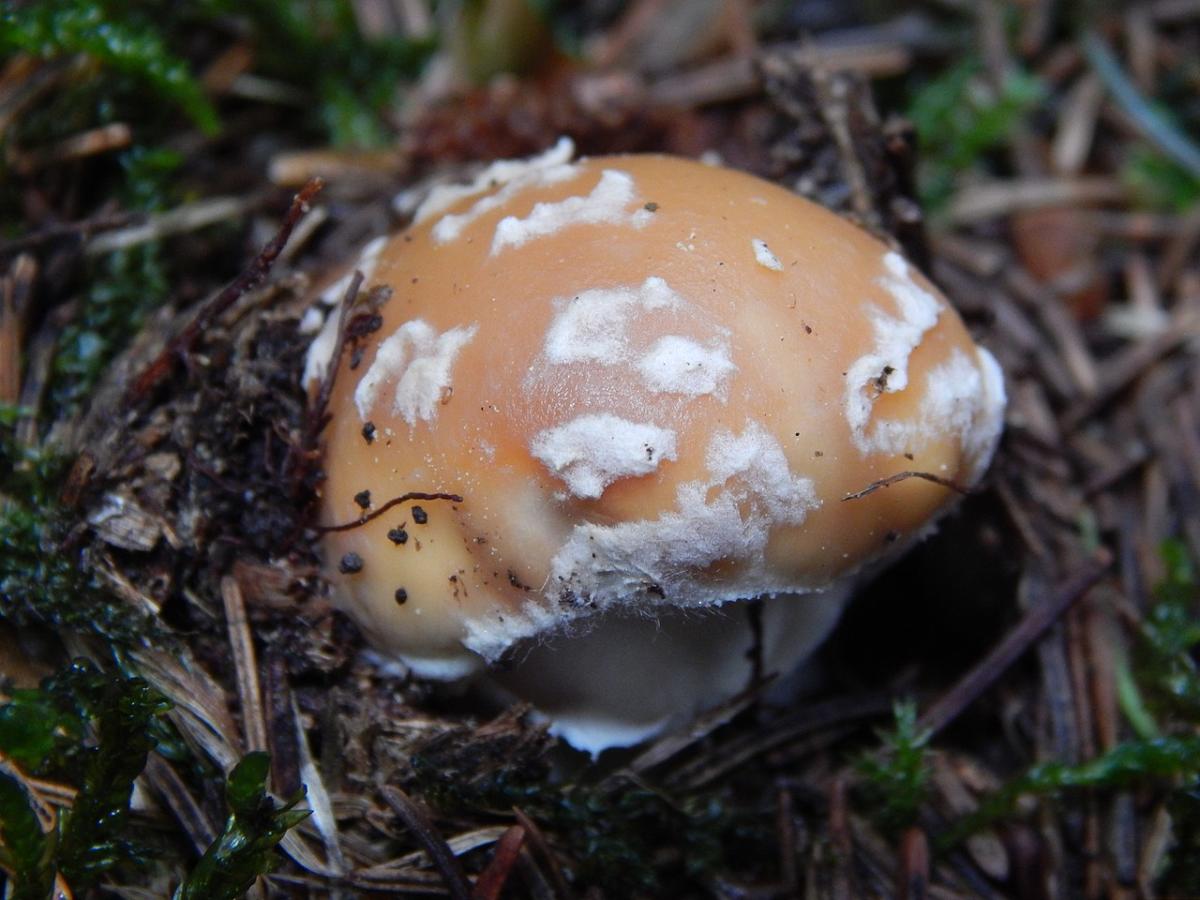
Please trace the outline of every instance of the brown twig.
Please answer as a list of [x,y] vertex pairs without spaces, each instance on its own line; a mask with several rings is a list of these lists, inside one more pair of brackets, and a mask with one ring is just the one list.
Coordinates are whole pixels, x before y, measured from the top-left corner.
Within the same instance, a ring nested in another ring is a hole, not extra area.
[[856,895],[853,872],[853,842],[850,830],[846,779],[839,775],[830,782],[828,790],[828,817],[829,839],[833,854],[832,864],[833,870],[830,888],[830,896],[836,900],[848,900]]
[[216,837],[214,826],[183,780],[167,761],[157,754],[149,754],[143,775],[183,830],[196,853],[201,855]]
[[106,231],[88,240],[83,248],[86,255],[94,257],[163,239],[173,235],[189,233],[218,223],[240,219],[262,202],[259,196],[235,197],[224,196],[207,198],[146,217],[126,227]]
[[786,787],[781,786],[777,791],[776,830],[778,836],[780,881],[786,896],[798,896],[800,892],[800,873],[797,852],[797,838],[795,816],[795,807],[792,791]]
[[391,499],[378,508],[353,521],[331,526],[317,526],[317,532],[326,533],[348,531],[362,526],[377,518],[399,504],[416,500],[429,501],[441,500],[453,503],[462,503],[464,498],[460,495],[440,492],[410,492]]
[[1068,608],[1102,578],[1112,562],[1112,554],[1102,548],[1093,558],[1091,564],[1072,577],[1048,598],[1028,611],[1020,622],[976,665],[922,714],[918,723],[920,730],[936,733],[942,730],[999,678]]
[[384,799],[425,850],[440,873],[451,900],[471,900],[471,886],[458,860],[446,842],[435,829],[427,813],[404,792],[396,787],[388,785],[381,788]]
[[901,842],[897,874],[896,897],[900,900],[924,900],[929,896],[930,868],[930,857],[927,836],[921,827],[911,827],[904,834]]
[[54,163],[59,163],[128,147],[133,142],[133,131],[127,124],[118,122],[87,130],[47,146],[23,152],[14,153],[11,162],[13,169],[21,175],[28,176],[38,169]]
[[256,658],[241,589],[233,576],[226,576],[221,581],[221,591],[241,706],[243,730],[247,751],[268,750],[267,732]]
[[755,679],[750,686],[725,702],[695,718],[685,728],[670,732],[652,743],[629,762],[625,768],[629,771],[640,774],[667,761],[706,737],[722,725],[728,722],[758,700],[763,691],[774,681],[773,676],[765,679]]
[[128,211],[104,212],[83,220],[70,222],[49,224],[39,229],[8,241],[0,242],[0,258],[38,247],[44,244],[65,238],[72,237],[81,241],[91,234],[123,227],[136,220],[138,215]]
[[519,824],[509,828],[496,844],[492,859],[482,873],[478,876],[470,900],[498,900],[507,884],[513,868],[518,859],[525,840],[525,829]]
[[542,860],[549,872],[551,882],[557,898],[570,898],[572,895],[556,856],[539,827],[520,807],[513,807],[513,813],[519,824],[524,828],[530,849]]
[[753,759],[809,734],[835,730],[840,726],[862,719],[885,715],[892,707],[893,697],[877,693],[850,697],[842,697],[809,705],[797,713],[780,720],[769,729],[754,731],[719,745],[714,752],[679,768],[671,774],[670,782],[694,790],[746,765]]
[[1065,206],[1089,206],[1123,202],[1128,199],[1128,189],[1116,179],[1104,176],[1083,176],[1076,178],[1034,178],[985,182],[971,185],[960,190],[950,202],[945,214],[947,219],[957,225],[971,224],[991,218],[1002,217],[1020,210]]
[[1191,335],[1191,316],[1176,314],[1173,318],[1171,327],[1160,335],[1132,345],[1117,354],[1106,363],[1104,376],[1096,392],[1065,412],[1060,423],[1062,429],[1067,432],[1073,431],[1102,410],[1144,373],[1186,344]]
[[906,479],[916,478],[934,483],[963,495],[969,495],[972,491],[951,480],[926,472],[908,470],[874,481],[862,490],[848,494],[842,498],[843,501],[856,500],[869,495],[882,488],[889,487]]
[[253,262],[233,281],[210,301],[204,305],[191,321],[135,379],[128,396],[132,402],[140,402],[172,373],[177,362],[185,360],[199,338],[214,321],[248,291],[260,284],[269,273],[275,260],[284,247],[297,223],[307,211],[312,200],[323,187],[321,179],[311,179],[295,196],[280,228],[273,239],[265,245]]
[[36,260],[31,254],[19,255],[9,270],[0,280],[0,403],[15,403],[20,397],[22,352],[27,321],[38,271]]

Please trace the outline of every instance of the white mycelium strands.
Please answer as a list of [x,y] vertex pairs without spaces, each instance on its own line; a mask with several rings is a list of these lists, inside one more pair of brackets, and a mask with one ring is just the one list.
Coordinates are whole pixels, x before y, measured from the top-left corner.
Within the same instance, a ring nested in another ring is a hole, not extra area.
[[[988,353],[975,346],[952,309],[900,256],[849,224],[771,184],[731,171],[653,155],[573,161],[562,144],[526,163],[495,163],[469,184],[442,188],[421,207],[415,227],[379,252],[371,280],[392,287],[379,330],[361,343],[357,368],[344,354],[331,401],[323,505],[326,522],[344,522],[394,497],[418,490],[435,499],[400,504],[362,526],[325,539],[336,602],[360,622],[374,644],[425,677],[454,678],[505,661],[493,682],[533,702],[560,735],[588,750],[640,740],[746,687],[752,673],[746,654],[753,632],[742,600],[763,598],[763,663],[768,671],[786,671],[813,648],[835,622],[853,572],[901,547],[949,505],[952,491],[915,478],[848,504],[842,497],[901,470],[928,471],[966,486],[981,476],[998,438],[1004,403],[1002,376]],[[315,340],[309,369],[322,372],[334,350]]]

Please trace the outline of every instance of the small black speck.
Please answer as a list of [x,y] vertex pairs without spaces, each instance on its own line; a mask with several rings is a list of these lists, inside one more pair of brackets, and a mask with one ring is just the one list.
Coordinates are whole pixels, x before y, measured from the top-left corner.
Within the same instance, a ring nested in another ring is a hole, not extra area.
[[421,506],[414,506],[412,509],[413,523],[423,525],[428,522],[428,514]]
[[813,330],[811,326],[805,324],[804,327],[806,334],[812,334]]
[[353,348],[350,359],[350,370],[356,370],[361,363],[364,353],[364,348],[360,345]]
[[659,208],[659,204],[656,202],[650,201],[652,202],[648,202],[644,205],[644,209],[652,213],[656,212]]
[[450,575],[448,580],[453,583],[457,583],[458,579],[457,575],[451,574],[453,575]]
[[364,563],[361,557],[357,553],[351,552],[344,555],[339,562],[339,571],[343,574],[352,574],[357,573],[362,570]]
[[408,539],[408,533],[402,528],[393,528],[387,532],[387,538],[395,544],[398,545],[402,545],[406,543]]
[[408,596],[406,589],[402,587],[396,589],[394,594],[395,600],[398,605],[403,605],[407,602]]
[[371,502],[371,497],[370,490],[363,490],[354,495],[354,502],[363,510],[369,509]]
[[886,533],[885,538],[886,543],[893,543],[899,538],[900,534],[899,531],[891,530]]
[[904,455],[906,459],[910,461],[914,460],[914,455],[911,453],[905,453]]
[[415,284],[419,283],[419,278],[415,276],[411,278],[411,284]]
[[346,334],[348,339],[354,340],[365,337],[379,330],[383,323],[382,316],[376,313],[362,314],[354,316],[348,324]]
[[887,390],[889,377],[894,373],[895,368],[889,365],[885,365],[882,370],[881,374],[874,379],[874,383],[876,390],[882,393]]
[[376,432],[376,427],[373,422],[369,421],[363,425],[361,432],[363,437],[368,443],[372,443],[374,441]]
[[823,457],[823,451],[817,450],[818,451],[814,451],[814,456],[818,458]]

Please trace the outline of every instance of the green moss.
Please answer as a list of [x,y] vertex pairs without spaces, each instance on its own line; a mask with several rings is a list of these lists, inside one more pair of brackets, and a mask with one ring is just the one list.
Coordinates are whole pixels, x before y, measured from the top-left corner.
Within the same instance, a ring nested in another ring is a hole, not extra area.
[[32,805],[32,801],[19,781],[6,773],[0,772],[0,866],[9,876],[10,883],[5,896],[15,900],[45,900],[50,896],[55,870],[53,858],[56,834],[44,832]]
[[[151,312],[165,303],[170,294],[171,274],[166,246],[158,241],[145,243],[88,260],[77,312],[60,335],[54,360],[49,394],[51,411],[56,417],[72,416],[87,399],[115,357],[124,349]],[[177,153],[136,146],[118,157],[124,179],[118,195],[127,209],[145,212],[163,211],[177,202],[174,178],[182,161]]]
[[252,752],[243,758],[228,776],[225,792],[229,815],[221,835],[211,844],[194,869],[173,894],[173,900],[235,900],[245,895],[257,877],[273,871],[278,861],[275,848],[286,832],[308,816],[308,811],[294,809],[305,796],[302,789],[280,806],[268,795],[266,787],[271,758],[264,752]]
[[1161,547],[1167,575],[1154,592],[1155,603],[1143,624],[1143,640],[1136,649],[1135,660],[1138,680],[1152,710],[1177,722],[1200,726],[1200,672],[1193,657],[1193,649],[1200,645],[1200,594],[1193,565],[1182,542],[1169,540]]
[[1031,74],[1014,68],[997,89],[982,76],[982,65],[977,57],[969,57],[915,91],[908,113],[917,131],[921,151],[919,173],[922,202],[934,213],[950,198],[960,177],[978,167],[984,156],[1005,144],[1017,123],[1040,101],[1044,93],[1043,85]]
[[894,706],[895,725],[892,729],[878,732],[883,745],[882,750],[862,756],[856,766],[865,779],[863,794],[867,803],[874,811],[877,822],[884,831],[894,835],[915,822],[921,805],[927,794],[930,771],[928,760],[929,732],[918,729],[916,704],[911,700],[897,702]]
[[259,73],[280,80],[308,94],[313,102],[305,107],[312,126],[321,129],[335,145],[353,147],[387,146],[395,137],[387,119],[397,101],[397,89],[403,80],[415,74],[434,49],[434,42],[385,37],[368,40],[361,36],[350,0],[310,0],[301,4],[287,0],[252,0],[236,3],[223,0],[209,4],[248,17],[253,25]]
[[1049,762],[1033,766],[1022,776],[1012,781],[986,799],[975,813],[961,821],[943,835],[939,843],[944,847],[951,846],[971,834],[1011,814],[1022,796],[1053,798],[1067,791],[1109,789],[1148,785],[1153,782],[1168,784],[1179,776],[1192,782],[1200,772],[1200,737],[1189,735],[1123,742],[1097,758],[1078,765]]
[[[72,808],[61,814],[54,828],[44,832],[22,784],[15,777],[0,772],[0,864],[9,874],[11,896],[23,900],[45,900],[56,871],[78,895],[120,866],[145,866],[152,856],[130,819],[131,790],[151,751],[176,755],[178,739],[163,716],[172,706],[142,679],[117,672],[103,672],[81,659],[33,690],[16,690],[0,708],[0,751],[28,774],[59,781],[78,789]],[[251,753],[230,773],[225,790],[230,815],[224,829],[174,895],[179,900],[232,900],[243,895],[257,876],[273,870],[276,860],[274,849],[287,830],[309,814],[293,809],[303,797],[303,791],[280,806],[265,791],[270,759],[263,753]]]
[[577,885],[600,885],[625,897],[638,891],[661,897],[663,889],[679,890],[682,884],[707,885],[715,874],[773,864],[771,835],[760,814],[724,794],[670,793],[633,779],[616,787],[581,781],[555,785],[546,767],[533,763],[460,768],[456,753],[447,754],[444,749],[412,758],[417,790],[424,799],[446,812],[478,814],[485,809],[504,817],[515,805],[529,814],[575,864],[572,877]]
[[71,415],[86,401],[113,360],[142,326],[150,312],[164,302],[169,293],[169,277],[163,247],[158,243],[149,243],[108,254],[93,264],[80,300],[79,311],[63,330],[54,359],[50,392],[51,411],[61,416]]
[[152,5],[111,0],[38,0],[34,2],[8,4],[0,13],[0,50],[28,52],[46,60],[82,54],[114,73],[132,78],[182,110],[205,132],[214,133],[217,129],[216,112],[189,71],[187,64],[169,50],[166,42],[155,26]]
[[1170,852],[1165,869],[1158,880],[1159,896],[1168,897],[1200,897],[1200,787],[1194,784],[1188,788],[1176,790],[1168,800],[1168,809],[1172,822],[1172,836],[1174,844]]
[[14,438],[13,427],[19,411],[11,406],[0,406],[0,494],[6,498],[0,506],[0,619],[18,626],[41,624],[99,636],[116,645],[129,645],[159,632],[152,622],[106,592],[78,557],[78,553],[63,550],[69,527],[57,504],[57,494],[66,465],[64,460],[52,451],[21,446]]
[[76,892],[82,891],[119,864],[145,861],[147,850],[130,836],[129,805],[133,785],[157,739],[153,724],[171,705],[142,679],[101,672],[86,661],[77,661],[35,691],[19,690],[0,709],[0,749],[33,774],[62,781],[78,789],[74,803],[60,818],[52,833],[29,832],[30,810],[27,797],[22,805],[19,786],[13,778],[0,788],[0,827],[6,834],[21,829],[24,840],[7,844],[16,890],[35,897],[55,870],[61,874]]
[[1187,736],[1179,739],[1192,741],[1191,754],[1175,760],[1184,785],[1173,791],[1168,801],[1175,841],[1161,885],[1164,896],[1190,896],[1200,894],[1200,811],[1200,765],[1195,758],[1200,752],[1194,745],[1200,724],[1200,677],[1194,653],[1200,645],[1200,588],[1195,567],[1182,541],[1172,540],[1164,543],[1161,551],[1166,570],[1165,576],[1154,592],[1155,603],[1143,625],[1143,638],[1134,657],[1134,673],[1149,716],[1153,712],[1164,727]]
[[1145,145],[1135,146],[1121,172],[1122,180],[1134,194],[1140,205],[1153,209],[1181,213],[1186,212],[1200,202],[1200,180],[1183,167]]

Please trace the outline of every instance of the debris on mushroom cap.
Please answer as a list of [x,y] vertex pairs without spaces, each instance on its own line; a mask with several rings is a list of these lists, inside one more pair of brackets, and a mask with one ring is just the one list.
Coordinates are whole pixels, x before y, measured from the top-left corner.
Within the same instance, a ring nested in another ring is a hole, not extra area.
[[[849,576],[920,534],[954,498],[946,482],[966,488],[980,479],[998,442],[1004,407],[1003,377],[989,352],[976,347],[950,305],[901,256],[854,226],[785,190],[742,173],[657,155],[572,160],[568,141],[531,161],[495,163],[468,185],[438,190],[421,206],[410,232],[364,251],[365,287],[387,283],[394,293],[379,311],[384,326],[363,341],[363,366],[341,361],[329,408],[322,515],[325,524],[348,523],[364,513],[354,499],[368,489],[375,508],[412,491],[463,499],[400,503],[357,527],[328,534],[325,545],[335,595],[375,644],[426,678],[457,678],[503,661],[496,683],[536,704],[571,742],[591,750],[636,742],[747,687],[755,659],[766,672],[787,670],[811,651],[837,619]],[[311,348],[305,381],[313,390],[329,367],[337,342],[327,321]],[[922,471],[943,482],[911,478],[847,503],[842,498],[901,471]],[[760,652],[749,653],[756,629],[741,600],[763,597]]]

